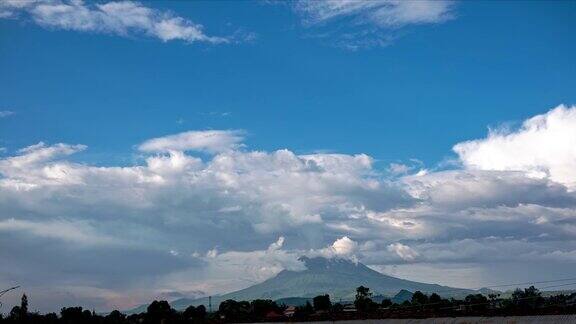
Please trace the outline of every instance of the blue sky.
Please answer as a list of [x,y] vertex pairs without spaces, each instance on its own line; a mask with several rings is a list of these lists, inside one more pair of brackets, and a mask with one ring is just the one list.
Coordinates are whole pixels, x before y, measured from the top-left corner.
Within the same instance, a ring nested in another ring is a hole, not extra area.
[[0,49],[0,106],[17,113],[8,120],[3,120],[0,135],[4,146],[12,150],[41,141],[79,143],[90,146],[86,158],[95,163],[129,163],[133,145],[149,138],[192,129],[246,129],[249,134],[246,143],[250,148],[267,150],[289,148],[298,152],[327,151],[368,154],[385,162],[417,158],[431,165],[449,155],[453,143],[484,135],[488,127],[504,122],[517,122],[559,104],[573,102],[576,47],[573,34],[576,8],[573,2],[515,2],[494,3],[473,1],[455,3],[454,18],[444,23],[408,27],[386,34],[398,34],[389,46],[352,51],[335,47],[329,39],[310,37],[320,28],[303,26],[300,17],[284,6],[255,2],[182,3],[178,2],[149,3],[153,8],[170,10],[204,25],[206,33],[228,35],[239,30],[255,34],[255,40],[236,44],[210,45],[175,41],[165,42],[138,36],[126,38],[113,35],[45,29],[29,21],[11,19],[1,20],[2,43]]
[[[283,269],[302,270],[301,255],[358,260],[377,270],[403,278],[468,288],[522,281],[540,281],[571,277],[576,263],[576,38],[576,3],[572,1],[368,1],[329,0],[281,2],[251,1],[152,1],[148,2],[41,0],[27,2],[0,0],[0,260],[11,260],[0,267],[0,287],[18,284],[31,296],[31,308],[49,312],[74,303],[98,310],[124,309],[169,296],[198,297],[232,291],[271,277]],[[19,301],[15,293],[4,301],[7,309]]]

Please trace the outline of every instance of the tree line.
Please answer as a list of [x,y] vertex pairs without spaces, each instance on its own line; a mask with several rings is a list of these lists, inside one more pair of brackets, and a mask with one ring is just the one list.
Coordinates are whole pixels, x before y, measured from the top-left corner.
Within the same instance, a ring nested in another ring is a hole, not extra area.
[[524,289],[517,289],[507,298],[501,298],[499,294],[471,294],[462,299],[444,298],[435,293],[428,294],[418,291],[412,294],[411,299],[398,304],[386,298],[379,302],[375,302],[369,288],[361,286],[356,289],[355,301],[348,303],[332,302],[329,295],[320,295],[300,306],[290,309],[285,305],[280,305],[271,300],[259,299],[248,301],[228,300],[221,302],[217,311],[209,313],[204,306],[190,306],[182,311],[174,310],[167,301],[153,301],[144,313],[127,315],[115,310],[105,316],[78,306],[62,308],[59,314],[53,313],[42,314],[28,311],[28,298],[23,294],[20,306],[14,306],[7,316],[0,315],[0,323],[51,324],[175,324],[183,323],[204,324],[214,324],[234,322],[307,321],[356,319],[404,318],[452,317],[463,316],[503,316],[576,314],[576,293],[562,294],[546,297],[534,286]]

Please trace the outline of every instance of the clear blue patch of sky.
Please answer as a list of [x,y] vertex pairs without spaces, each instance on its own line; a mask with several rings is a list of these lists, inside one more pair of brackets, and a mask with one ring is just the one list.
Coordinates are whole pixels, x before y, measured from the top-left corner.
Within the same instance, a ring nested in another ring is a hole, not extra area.
[[431,166],[449,155],[455,142],[486,136],[487,127],[503,122],[519,121],[536,114],[543,113],[561,103],[576,104],[576,1],[466,1],[457,3],[455,19],[441,24],[408,27],[396,32],[400,35],[390,46],[356,51],[347,51],[329,45],[329,41],[307,37],[315,29],[303,27],[287,6],[244,1],[226,2],[182,2],[146,2],[151,7],[170,10],[205,26],[206,34],[227,35],[240,28],[258,34],[253,43],[222,45],[187,44],[177,41],[165,42],[143,37],[122,38],[118,36],[45,29],[23,20],[0,20],[0,110],[12,110],[17,114],[0,120],[0,147],[8,147],[8,155],[18,148],[42,141],[86,144],[90,148],[82,157],[89,164],[130,164],[134,162],[135,145],[149,138],[191,130],[214,129],[245,129],[248,133],[248,149],[271,150],[286,148],[302,153],[323,150],[345,153],[366,153],[386,163],[417,158]]

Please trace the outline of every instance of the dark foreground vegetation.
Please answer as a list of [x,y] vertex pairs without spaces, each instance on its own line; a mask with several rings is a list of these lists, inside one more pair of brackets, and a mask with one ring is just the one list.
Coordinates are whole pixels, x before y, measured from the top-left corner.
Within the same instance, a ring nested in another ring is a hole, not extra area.
[[328,295],[321,295],[314,298],[312,303],[308,302],[304,306],[288,307],[269,300],[238,301],[228,300],[222,302],[216,312],[208,313],[203,305],[197,307],[191,306],[183,311],[173,310],[167,301],[154,301],[148,307],[146,312],[127,316],[116,310],[107,315],[103,315],[78,307],[63,307],[59,315],[54,313],[42,314],[28,311],[28,298],[23,294],[20,306],[15,306],[6,317],[0,316],[0,323],[5,324],[11,323],[96,324],[137,324],[205,323],[254,322],[338,320],[352,319],[415,318],[473,316],[553,315],[568,314],[576,314],[576,293],[544,297],[540,291],[533,287],[522,290],[518,289],[512,293],[511,298],[501,298],[496,294],[485,296],[481,294],[469,295],[462,300],[446,299],[436,294],[427,295],[418,291],[413,294],[411,300],[397,304],[386,298],[380,303],[373,302],[369,287],[357,287],[355,301],[348,303],[332,303]]

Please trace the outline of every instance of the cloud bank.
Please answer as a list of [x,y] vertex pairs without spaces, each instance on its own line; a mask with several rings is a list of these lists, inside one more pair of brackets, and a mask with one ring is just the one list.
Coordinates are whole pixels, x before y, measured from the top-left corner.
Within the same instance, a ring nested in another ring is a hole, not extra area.
[[[421,279],[415,269],[425,269],[430,278],[442,278],[441,273],[464,267],[475,268],[475,280],[488,284],[508,279],[509,273],[516,273],[515,281],[541,279],[543,275],[566,277],[576,264],[576,195],[574,191],[574,137],[576,107],[560,106],[546,113],[529,119],[517,130],[490,133],[486,138],[455,145],[462,167],[444,171],[416,172],[420,167],[397,167],[391,179],[388,170],[377,170],[371,157],[364,154],[297,154],[287,149],[268,151],[249,150],[243,143],[245,132],[234,130],[192,131],[151,139],[136,146],[145,161],[136,165],[99,167],[74,161],[70,156],[89,148],[80,144],[33,144],[0,161],[0,259],[9,261],[0,270],[0,285],[19,283],[37,298],[35,308],[54,311],[72,297],[95,309],[128,308],[156,297],[220,293],[248,286],[285,269],[300,270],[304,266],[297,260],[301,255],[350,258],[391,273],[401,268],[400,275]],[[461,281],[440,283],[464,286],[471,284],[464,277]]]

